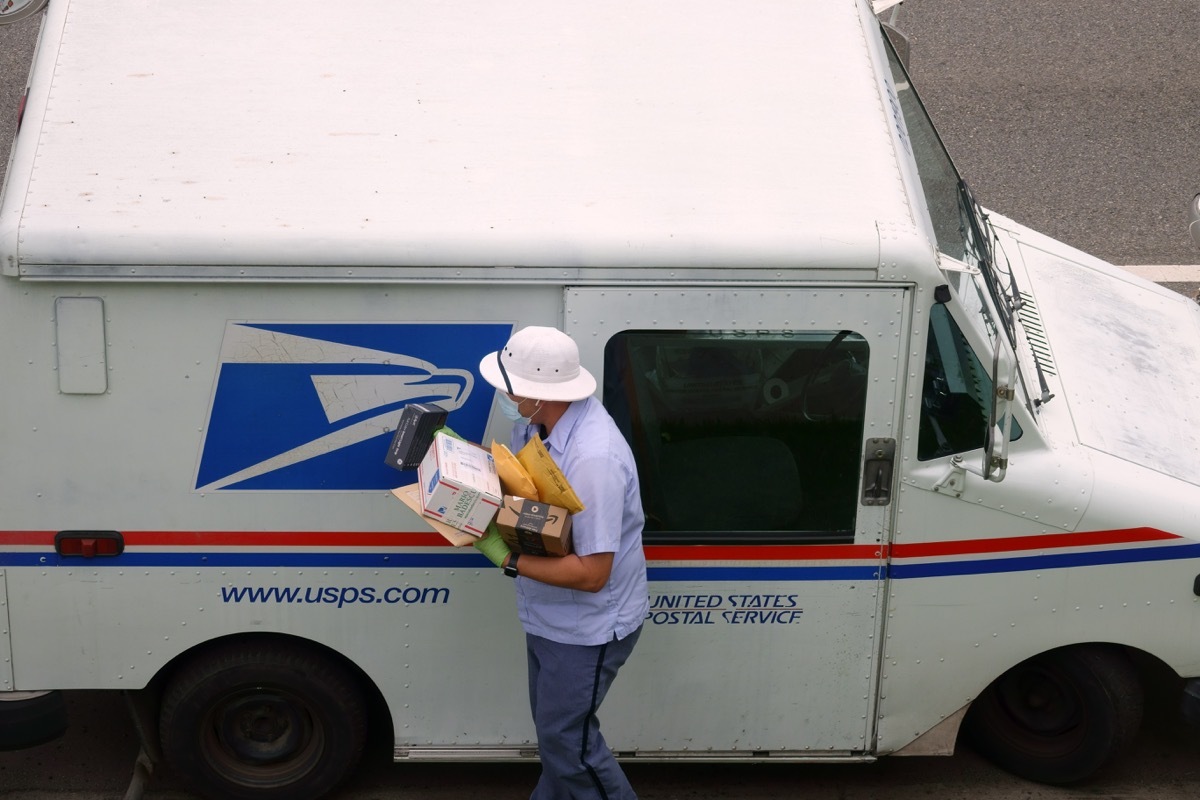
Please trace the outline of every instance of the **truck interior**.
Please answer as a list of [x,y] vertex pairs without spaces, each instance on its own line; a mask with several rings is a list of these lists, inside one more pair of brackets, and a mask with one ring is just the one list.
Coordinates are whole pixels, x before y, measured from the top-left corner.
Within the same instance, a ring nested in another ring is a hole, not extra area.
[[645,541],[677,543],[835,543],[853,541],[867,391],[868,346],[863,336],[849,331],[631,331],[613,336],[605,350],[605,404],[632,446],[638,466],[646,518]]

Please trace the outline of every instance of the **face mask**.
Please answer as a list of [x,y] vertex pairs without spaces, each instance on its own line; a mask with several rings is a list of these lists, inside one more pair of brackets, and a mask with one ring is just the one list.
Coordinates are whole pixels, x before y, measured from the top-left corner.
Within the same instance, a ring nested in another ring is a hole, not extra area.
[[497,396],[501,412],[503,416],[516,424],[528,425],[531,424],[531,418],[523,416],[520,412],[518,403],[512,399],[504,392],[497,392]]

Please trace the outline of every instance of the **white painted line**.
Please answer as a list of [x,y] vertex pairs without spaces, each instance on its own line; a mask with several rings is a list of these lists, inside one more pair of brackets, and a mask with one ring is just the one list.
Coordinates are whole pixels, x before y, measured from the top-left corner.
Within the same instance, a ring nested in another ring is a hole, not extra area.
[[1200,282],[1200,265],[1125,265],[1120,267],[1140,277],[1159,283],[1170,282]]

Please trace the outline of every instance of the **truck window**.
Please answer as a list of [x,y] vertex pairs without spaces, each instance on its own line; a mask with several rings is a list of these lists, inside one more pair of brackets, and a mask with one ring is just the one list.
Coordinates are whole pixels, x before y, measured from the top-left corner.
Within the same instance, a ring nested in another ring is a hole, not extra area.
[[631,444],[638,467],[646,516],[645,541],[653,543],[849,542],[854,538],[859,470],[867,391],[868,345],[862,336],[849,331],[624,331],[606,344],[604,401]]
[[[981,448],[985,446],[993,384],[989,374],[983,366],[945,305],[937,304],[931,308],[922,395],[918,447],[918,460],[929,460]],[[1017,440],[1022,432],[1015,418],[1011,424],[1011,440]]]

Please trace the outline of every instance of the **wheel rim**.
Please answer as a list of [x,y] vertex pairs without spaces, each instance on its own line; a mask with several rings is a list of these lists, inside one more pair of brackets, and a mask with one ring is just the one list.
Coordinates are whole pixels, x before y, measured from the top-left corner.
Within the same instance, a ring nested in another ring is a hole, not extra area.
[[1041,756],[1057,755],[1075,749],[1087,731],[1085,705],[1071,684],[1055,671],[1038,665],[1031,665],[1025,669],[1019,670],[998,685],[995,700],[1008,724],[1008,738],[1020,743],[1024,748]]
[[310,704],[297,695],[278,689],[255,687],[230,693],[215,704],[206,719],[200,744],[205,762],[224,779],[246,786],[260,788],[286,785],[297,781],[314,768],[319,761],[325,745],[324,729]]

